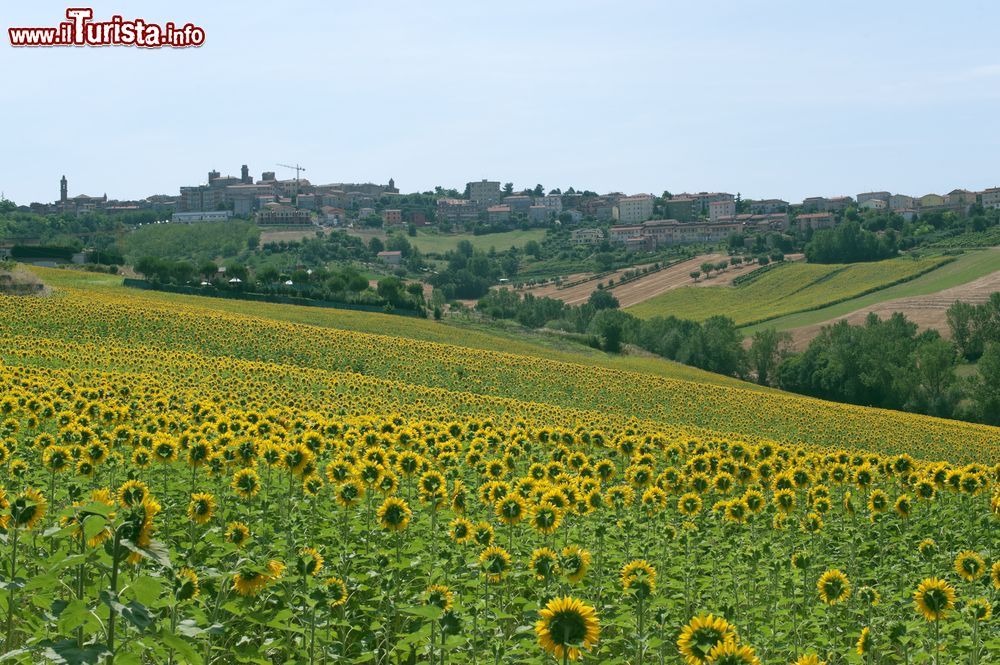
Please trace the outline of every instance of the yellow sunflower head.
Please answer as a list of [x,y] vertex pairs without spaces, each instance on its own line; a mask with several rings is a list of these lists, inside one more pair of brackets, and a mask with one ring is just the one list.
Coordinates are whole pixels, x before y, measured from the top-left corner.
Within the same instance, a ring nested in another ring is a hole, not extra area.
[[621,572],[621,581],[624,592],[632,595],[641,600],[654,594],[656,586],[656,569],[645,560],[633,560],[625,565]]
[[405,530],[408,526],[412,516],[412,512],[405,500],[395,497],[387,497],[378,510],[377,514],[380,524],[384,530],[398,532]]
[[983,575],[986,570],[986,564],[982,557],[975,551],[967,550],[959,553],[956,557],[954,563],[954,568],[957,574],[964,580],[969,582],[974,581]]
[[711,650],[720,643],[736,640],[737,636],[735,628],[723,618],[709,614],[695,616],[682,630],[677,642],[679,651],[689,665],[705,665],[707,657]]
[[564,548],[562,551],[558,566],[569,582],[575,584],[580,582],[585,576],[589,568],[591,560],[591,556],[588,551],[575,545],[571,545]]
[[831,606],[846,601],[850,595],[850,584],[846,575],[838,569],[832,569],[823,573],[817,583],[817,587],[819,596],[823,603]]
[[598,617],[594,608],[577,599],[568,596],[552,599],[540,612],[540,618],[536,624],[535,629],[539,644],[544,650],[559,659],[565,656],[570,660],[576,660],[580,658],[582,650],[591,650],[599,640],[600,630]]
[[947,616],[948,612],[954,608],[956,596],[954,587],[947,582],[936,578],[929,578],[922,581],[914,592],[914,602],[917,610],[928,622],[937,621]]
[[425,597],[427,603],[444,611],[448,611],[452,608],[454,600],[454,594],[447,586],[441,585],[430,585],[425,592]]

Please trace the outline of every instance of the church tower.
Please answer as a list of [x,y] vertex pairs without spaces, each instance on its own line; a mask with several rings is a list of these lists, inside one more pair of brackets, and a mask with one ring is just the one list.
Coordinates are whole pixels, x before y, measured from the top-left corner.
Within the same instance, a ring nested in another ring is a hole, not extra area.
[[60,202],[64,207],[68,201],[68,183],[67,179],[65,175],[63,175],[60,182]]

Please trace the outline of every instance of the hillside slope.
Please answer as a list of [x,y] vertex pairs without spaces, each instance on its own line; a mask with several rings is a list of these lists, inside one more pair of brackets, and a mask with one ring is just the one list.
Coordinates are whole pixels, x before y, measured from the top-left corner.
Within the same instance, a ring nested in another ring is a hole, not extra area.
[[[710,384],[612,368],[410,338],[405,335],[425,324],[395,317],[350,313],[386,326],[400,322],[389,335],[295,323],[204,307],[202,298],[162,297],[105,286],[101,288],[62,288],[51,298],[26,301],[0,297],[0,356],[7,365],[153,373],[174,364],[177,356],[200,377],[227,376],[241,379],[269,374],[268,382],[301,381],[300,371],[316,385],[346,387],[360,381],[377,381],[389,393],[407,394],[406,408],[440,408],[454,414],[481,400],[502,400],[510,418],[548,408],[574,413],[555,420],[562,422],[590,421],[623,424],[635,419],[681,428],[692,428],[822,446],[838,446],[933,456],[945,459],[989,461],[1000,459],[1000,429],[900,413],[838,404],[771,391],[755,390],[745,383]],[[258,305],[212,300],[256,312]],[[456,331],[443,326],[442,336]]]

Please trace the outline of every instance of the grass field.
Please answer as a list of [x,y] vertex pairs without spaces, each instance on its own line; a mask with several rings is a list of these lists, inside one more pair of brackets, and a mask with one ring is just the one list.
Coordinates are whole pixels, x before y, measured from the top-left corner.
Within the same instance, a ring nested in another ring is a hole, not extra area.
[[531,240],[540,241],[545,238],[545,229],[529,229],[482,235],[477,235],[465,233],[459,234],[443,234],[418,230],[417,236],[413,238],[408,238],[411,243],[419,248],[421,252],[443,254],[448,251],[455,249],[460,241],[467,240],[471,243],[475,249],[487,251],[492,247],[499,251],[503,251],[515,246],[522,247]]
[[758,329],[774,327],[779,330],[786,330],[819,324],[881,302],[909,297],[927,295],[963,284],[1000,270],[1000,247],[980,250],[971,250],[958,257],[954,261],[912,280],[869,294],[819,309],[775,318],[761,324],[745,328],[744,332],[749,336]]
[[708,377],[664,362],[624,372],[603,355],[544,340],[383,315],[244,303],[124,289],[110,276],[39,269],[54,293],[47,298],[0,297],[0,611],[4,662],[249,664],[310,663],[550,664],[574,660],[615,665],[686,662],[698,665],[928,663],[939,650],[947,663],[995,663],[999,624],[971,617],[1000,587],[996,526],[1000,510],[1000,429],[813,400]]
[[702,320],[714,315],[730,316],[739,325],[747,325],[835,302],[912,277],[942,264],[947,259],[936,257],[923,259],[901,258],[883,262],[842,265],[791,263],[778,266],[747,283],[734,287],[687,287],[671,290],[626,310],[641,318],[672,315],[685,319]]

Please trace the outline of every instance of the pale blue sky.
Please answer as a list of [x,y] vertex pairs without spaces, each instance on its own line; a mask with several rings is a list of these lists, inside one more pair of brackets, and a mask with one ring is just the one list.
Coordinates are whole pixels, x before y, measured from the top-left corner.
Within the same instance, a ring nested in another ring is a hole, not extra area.
[[534,186],[637,192],[720,190],[788,199],[883,189],[914,194],[1000,185],[1000,2],[762,0],[502,2],[192,1],[98,2],[94,15],[196,23],[207,30],[206,46],[182,51],[126,48],[11,49],[5,32],[9,26],[54,25],[64,16],[65,2],[4,3],[0,52],[0,190],[17,203],[55,200],[62,173],[70,180],[70,192],[130,199],[202,182],[211,168],[235,175],[246,162],[256,178],[265,169],[292,176],[275,164],[301,162],[313,183],[395,180],[404,193],[487,178]]

